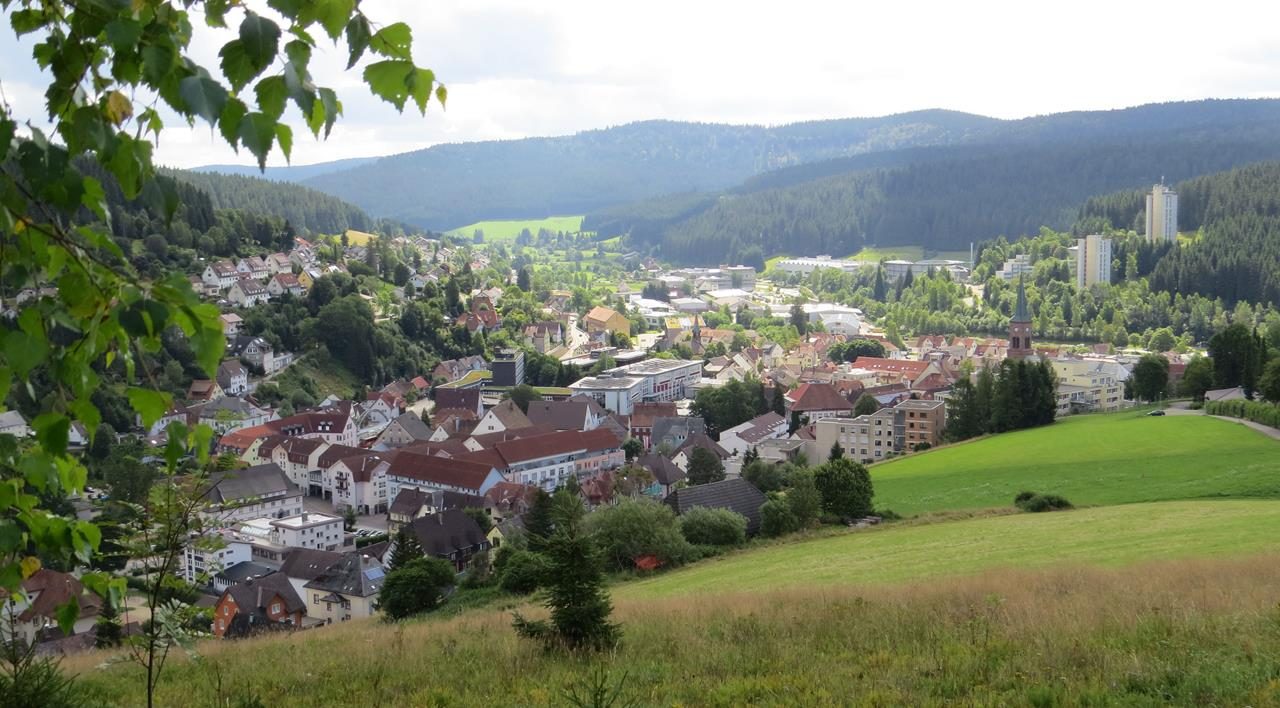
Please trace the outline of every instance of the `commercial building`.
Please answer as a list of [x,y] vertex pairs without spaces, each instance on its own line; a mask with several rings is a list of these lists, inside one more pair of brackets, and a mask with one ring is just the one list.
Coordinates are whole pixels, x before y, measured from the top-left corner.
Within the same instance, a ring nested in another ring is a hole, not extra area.
[[502,351],[500,357],[494,359],[491,364],[492,377],[491,384],[495,386],[508,386],[513,387],[523,384],[525,379],[525,359],[523,350],[507,349]]
[[1177,217],[1178,213],[1178,200],[1176,192],[1169,189],[1163,184],[1158,184],[1153,186],[1151,193],[1146,196],[1146,218],[1145,225],[1147,238],[1151,243],[1170,242],[1176,242],[1178,229]]
[[1029,274],[1033,272],[1033,268],[1028,254],[1018,254],[1011,258],[1005,261],[998,273],[1002,280],[1011,281],[1025,274]]
[[1077,240],[1076,253],[1076,283],[1078,288],[1084,288],[1096,284],[1109,284],[1111,280],[1112,244],[1111,240],[1100,235],[1094,234]]

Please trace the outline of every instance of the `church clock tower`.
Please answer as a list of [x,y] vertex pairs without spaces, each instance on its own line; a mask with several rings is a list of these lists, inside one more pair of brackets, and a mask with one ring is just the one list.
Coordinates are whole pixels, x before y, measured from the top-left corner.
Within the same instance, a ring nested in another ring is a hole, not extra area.
[[1024,359],[1034,355],[1031,318],[1028,309],[1024,284],[1022,276],[1019,276],[1016,307],[1009,324],[1009,339],[1010,343],[1007,353],[1007,357],[1013,359]]

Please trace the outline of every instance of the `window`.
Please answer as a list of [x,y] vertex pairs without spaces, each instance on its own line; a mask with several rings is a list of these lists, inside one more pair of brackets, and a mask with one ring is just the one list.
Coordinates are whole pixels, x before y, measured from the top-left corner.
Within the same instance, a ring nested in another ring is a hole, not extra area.
[[270,611],[273,614],[280,614],[282,610],[281,603],[278,602],[271,604]]

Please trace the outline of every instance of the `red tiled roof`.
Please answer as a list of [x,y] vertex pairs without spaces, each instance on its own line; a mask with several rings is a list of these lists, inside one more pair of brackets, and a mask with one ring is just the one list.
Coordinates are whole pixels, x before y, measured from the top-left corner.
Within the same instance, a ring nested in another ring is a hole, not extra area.
[[904,374],[913,378],[920,376],[930,366],[929,362],[891,359],[872,357],[858,357],[852,364],[856,368]]
[[442,485],[468,489],[479,490],[494,466],[475,461],[431,455],[419,454],[402,449],[394,458],[388,471],[389,475]]
[[796,412],[843,410],[853,410],[853,405],[830,384],[820,383],[805,383],[793,390],[788,396],[792,401],[791,411]]

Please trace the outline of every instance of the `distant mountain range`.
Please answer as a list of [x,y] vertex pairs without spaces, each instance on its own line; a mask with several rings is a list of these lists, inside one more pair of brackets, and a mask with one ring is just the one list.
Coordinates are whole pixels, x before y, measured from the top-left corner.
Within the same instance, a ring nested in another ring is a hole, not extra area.
[[676,260],[710,263],[749,252],[849,253],[865,245],[916,244],[938,250],[967,247],[968,241],[1034,232],[1042,225],[1069,228],[1086,198],[1165,180],[1172,182],[1280,156],[1280,100],[1210,100],[1004,120],[944,110],[765,127],[652,121],[558,137],[443,145],[389,157],[269,170],[268,179],[295,181],[357,205],[370,214],[440,231],[481,220],[586,213],[584,228],[608,236],[629,233],[637,245]]

